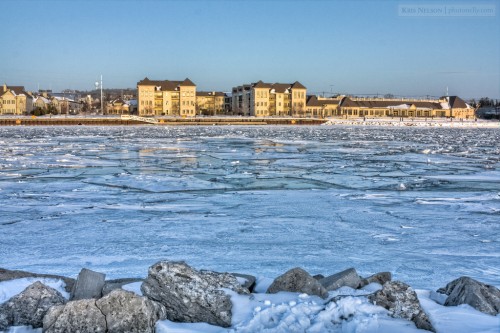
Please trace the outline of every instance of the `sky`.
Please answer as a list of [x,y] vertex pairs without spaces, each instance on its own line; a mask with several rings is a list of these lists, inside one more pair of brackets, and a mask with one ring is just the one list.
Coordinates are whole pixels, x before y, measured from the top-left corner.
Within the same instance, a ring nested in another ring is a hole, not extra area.
[[[214,0],[210,1],[194,0],[177,1],[163,0],[140,1],[136,0],[54,0],[0,0],[2,6],[0,44],[0,82],[9,85],[24,85],[28,90],[47,89],[58,91],[65,89],[91,90],[102,74],[104,88],[135,88],[138,81],[146,77],[157,80],[182,80],[188,77],[197,85],[197,90],[230,91],[232,87],[262,80],[266,82],[300,82],[308,88],[308,94],[391,94],[410,97],[441,96],[447,93],[467,98],[487,97],[500,99],[500,0],[475,1],[447,0],[442,1],[348,0],[267,0]],[[465,8],[469,12],[457,12]]]

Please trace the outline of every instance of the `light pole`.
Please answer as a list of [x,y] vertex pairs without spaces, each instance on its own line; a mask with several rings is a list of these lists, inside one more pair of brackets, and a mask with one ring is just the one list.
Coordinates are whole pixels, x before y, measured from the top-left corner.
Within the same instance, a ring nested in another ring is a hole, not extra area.
[[96,81],[95,83],[96,91],[100,86],[100,97],[101,113],[104,114],[103,105],[103,98],[102,93],[103,95],[102,80],[102,74],[100,77],[100,84],[99,81]]

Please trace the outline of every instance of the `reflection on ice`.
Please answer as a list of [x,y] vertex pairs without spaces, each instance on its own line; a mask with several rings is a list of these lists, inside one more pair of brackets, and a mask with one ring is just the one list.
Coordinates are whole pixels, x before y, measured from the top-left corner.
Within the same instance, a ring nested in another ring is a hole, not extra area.
[[185,260],[194,266],[216,270],[256,273],[273,277],[295,266],[302,266],[313,273],[329,274],[353,266],[366,275],[380,271],[392,271],[396,277],[418,287],[438,287],[465,273],[490,284],[500,285],[498,274],[492,267],[498,266],[500,231],[498,220],[500,212],[500,133],[494,129],[469,129],[298,127],[210,127],[70,127],[0,128],[0,233],[0,267],[72,275],[76,275],[82,266],[106,272],[109,277],[143,276],[149,265],[160,259]]

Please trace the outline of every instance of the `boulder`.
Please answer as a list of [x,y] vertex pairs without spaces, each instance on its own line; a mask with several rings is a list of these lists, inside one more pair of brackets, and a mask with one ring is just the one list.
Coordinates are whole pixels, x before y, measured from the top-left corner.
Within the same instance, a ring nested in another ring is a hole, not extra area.
[[392,276],[391,272],[380,272],[368,277],[361,280],[360,288],[365,286],[371,283],[377,283],[381,285],[383,285],[387,282],[391,281],[392,280]]
[[104,297],[98,300],[92,299],[85,299],[68,302],[66,305],[52,307],[43,320],[43,331],[47,333],[73,332],[88,333],[95,332],[118,333],[125,332],[150,333],[154,333],[156,321],[166,319],[166,310],[161,304],[127,291],[118,289],[113,291]]
[[69,294],[72,289],[75,282],[75,279],[57,275],[45,274],[40,274],[23,271],[17,270],[11,270],[0,268],[0,282],[6,281],[23,278],[32,278],[30,277],[39,278],[45,278],[60,279],[64,281],[66,285],[65,289]]
[[164,305],[167,311],[166,317],[171,321],[184,322],[203,322],[228,328],[231,324],[232,314],[232,306],[230,295],[221,289],[225,288],[243,294],[248,294],[248,290],[242,287],[233,275],[226,273],[219,273],[208,271],[198,272],[183,262],[160,261],[149,268],[147,279],[142,283],[141,290],[145,296]]
[[142,282],[145,280],[138,278],[123,278],[125,279],[121,279],[109,280],[105,281],[104,287],[102,289],[102,296],[104,296],[108,294],[112,291],[116,289],[121,289],[124,285],[136,282]]
[[155,325],[158,320],[162,320],[166,318],[166,310],[164,306],[158,303],[124,290],[116,289],[104,297],[96,301],[97,306],[105,317],[107,326],[107,333],[135,332],[140,333],[155,333]]
[[75,300],[95,298],[100,298],[102,294],[102,290],[104,286],[105,282],[105,274],[96,272],[83,268],[80,272],[72,290],[70,299]]
[[316,295],[322,298],[328,298],[328,291],[321,285],[319,281],[313,278],[309,273],[302,269],[297,267],[290,270],[275,279],[272,284],[268,287],[267,293],[276,293],[281,291],[305,293],[311,295]]
[[75,332],[84,333],[95,333],[106,332],[107,326],[105,316],[96,305],[96,299],[83,299],[81,300],[73,301],[69,302],[65,305],[54,306],[49,310],[43,319],[43,333],[49,333]]
[[462,304],[467,304],[481,312],[495,316],[500,313],[500,290],[493,286],[485,284],[471,278],[463,276],[447,284],[446,287],[438,289],[437,292],[448,295],[448,296],[444,304],[446,306],[454,306]]
[[324,288],[329,291],[332,291],[344,286],[350,287],[356,290],[361,284],[361,279],[358,274],[354,268],[351,268],[327,277],[320,280],[319,281]]
[[415,292],[410,286],[398,281],[392,281],[384,284],[382,289],[373,294],[368,296],[369,300],[374,304],[383,307],[389,311],[392,317],[406,319],[414,322],[417,328],[435,332],[435,330],[428,317],[422,308]]
[[62,296],[60,292],[37,281],[29,286],[21,293],[13,297],[6,302],[0,305],[0,331],[5,329],[10,326],[31,326],[35,328],[43,327],[43,318],[51,306],[66,304],[66,299]]
[[[231,273],[232,275],[236,277],[242,286],[244,288],[248,289],[248,290],[250,293],[254,291],[253,290],[256,284],[256,277],[251,275],[236,273]],[[245,281],[242,283],[241,279]]]
[[315,274],[317,275],[313,275],[313,278],[317,280],[320,280],[325,278],[325,276],[321,274]]

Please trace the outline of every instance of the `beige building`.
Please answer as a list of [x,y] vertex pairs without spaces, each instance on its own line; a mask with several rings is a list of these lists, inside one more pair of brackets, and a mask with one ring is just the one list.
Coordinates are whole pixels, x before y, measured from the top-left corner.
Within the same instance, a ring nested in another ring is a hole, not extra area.
[[196,116],[196,85],[187,78],[183,81],[173,81],[165,80],[161,81],[155,80],[149,80],[147,77],[137,83],[138,95],[138,112],[140,116],[160,116],[164,115],[183,116]]
[[351,117],[449,117],[461,119],[473,119],[475,116],[475,110],[458,96],[444,96],[437,99],[422,100],[408,99],[363,98],[357,98],[345,97],[336,112],[332,116]]
[[225,113],[225,100],[226,94],[222,92],[217,92],[214,91],[210,92],[196,92],[196,98],[197,114],[204,115],[219,115]]
[[121,98],[119,98],[114,100],[107,103],[106,106],[106,114],[120,115],[124,114],[126,115],[135,114],[137,111],[137,101],[135,100],[125,100]]
[[0,114],[11,115],[26,115],[30,113],[33,109],[33,98],[30,94],[26,92],[23,86],[8,86],[4,84],[0,91]]
[[265,83],[259,80],[258,82],[246,85],[239,86],[232,89],[232,107],[233,113],[246,116],[254,116],[258,117],[271,116],[305,116],[306,112],[306,87],[297,81],[291,84],[285,83]]
[[326,117],[330,117],[337,114],[337,111],[340,104],[342,102],[343,96],[340,96],[335,98],[331,98],[315,96],[308,96],[306,104],[306,116],[311,117],[318,117],[322,118]]

